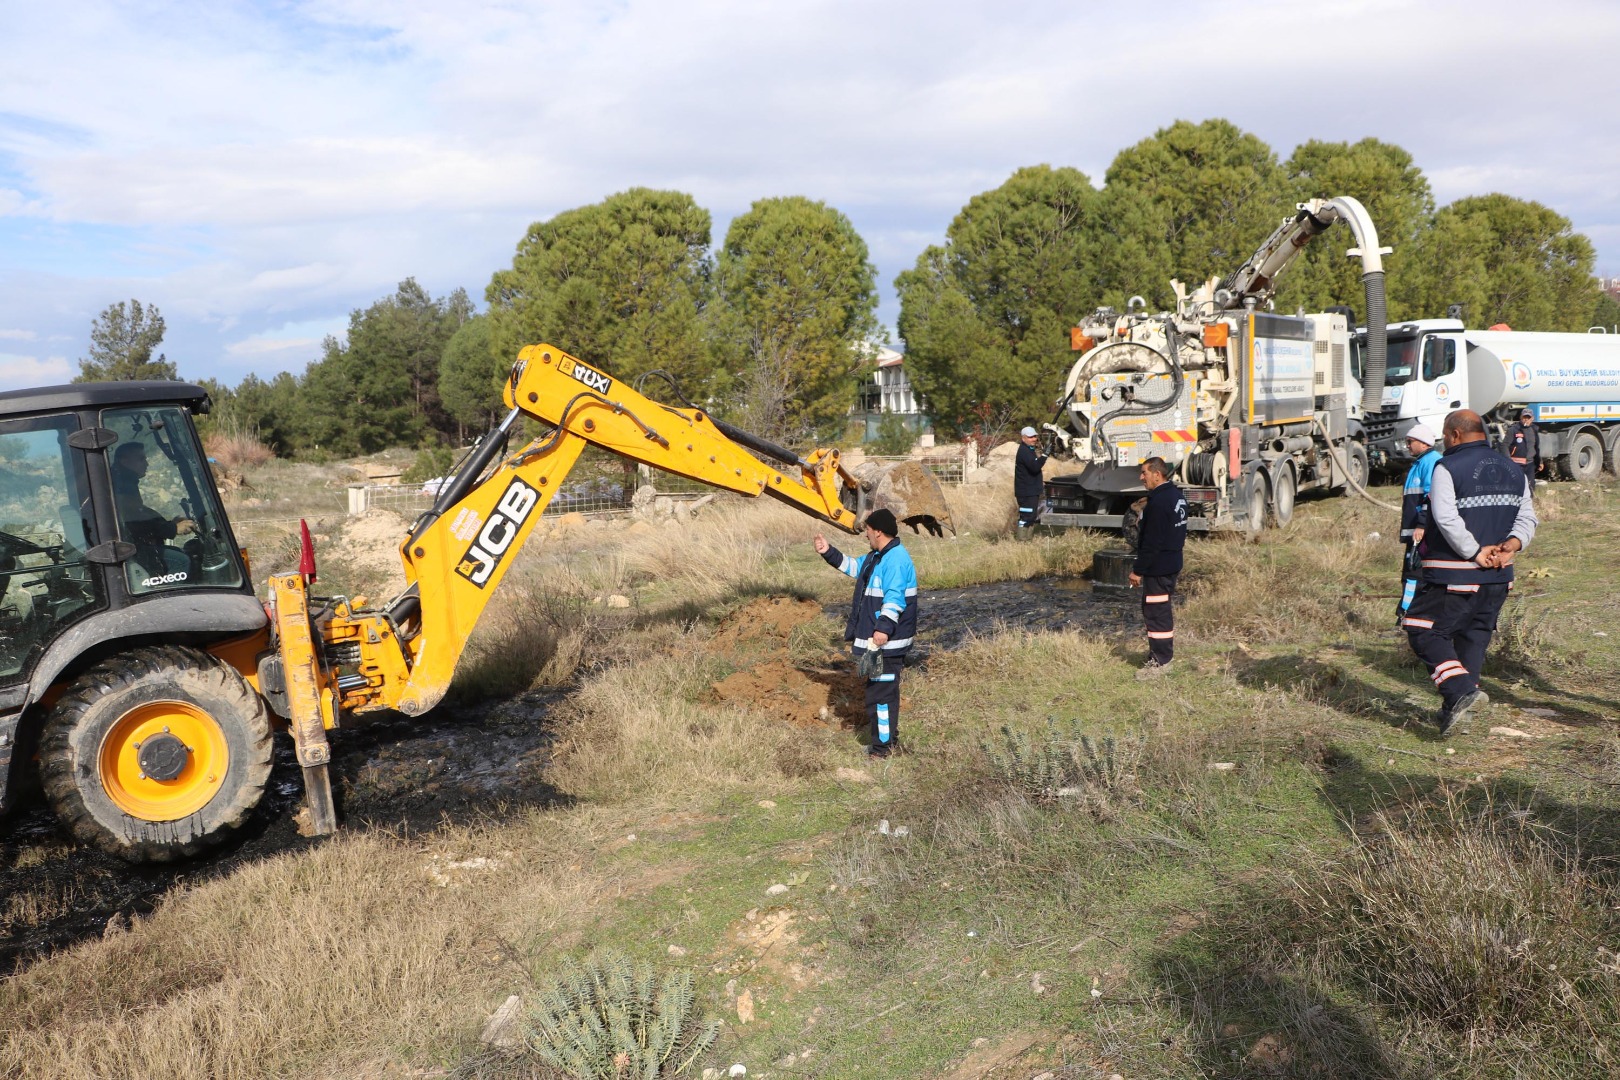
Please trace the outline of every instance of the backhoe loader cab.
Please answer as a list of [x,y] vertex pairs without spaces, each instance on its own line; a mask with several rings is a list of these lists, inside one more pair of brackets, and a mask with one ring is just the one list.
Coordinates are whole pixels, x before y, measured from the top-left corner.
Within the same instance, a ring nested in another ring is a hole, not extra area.
[[127,857],[163,859],[191,853],[244,817],[258,799],[269,764],[269,716],[247,675],[268,640],[268,618],[254,594],[191,418],[207,411],[207,393],[197,385],[173,382],[125,382],[64,386],[0,393],[0,810],[10,803],[36,758],[44,793],[61,819],[79,838]]

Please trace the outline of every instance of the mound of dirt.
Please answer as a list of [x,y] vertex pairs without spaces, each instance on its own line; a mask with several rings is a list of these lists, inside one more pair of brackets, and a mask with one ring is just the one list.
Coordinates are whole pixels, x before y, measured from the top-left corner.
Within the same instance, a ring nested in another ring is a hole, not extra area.
[[752,662],[714,685],[711,692],[715,701],[755,711],[794,726],[837,726],[854,727],[864,723],[864,688],[830,634],[824,635],[825,652],[810,663],[795,663],[789,655],[796,632],[816,634],[807,627],[822,616],[822,607],[814,601],[781,597],[764,597],[747,604],[724,620],[708,643],[709,651]]

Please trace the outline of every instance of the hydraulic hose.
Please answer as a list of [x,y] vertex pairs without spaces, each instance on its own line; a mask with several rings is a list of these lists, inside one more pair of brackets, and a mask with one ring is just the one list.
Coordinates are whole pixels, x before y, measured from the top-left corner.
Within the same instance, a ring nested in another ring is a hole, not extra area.
[[1313,416],[1312,421],[1328,445],[1334,465],[1342,471],[1349,486],[1365,499],[1379,507],[1399,514],[1402,508],[1382,501],[1372,496],[1355,478],[1349,469],[1347,460],[1341,458],[1341,451],[1334,443],[1327,430],[1318,417]]
[[1387,358],[1387,316],[1384,272],[1379,269],[1364,273],[1363,280],[1367,306],[1367,351],[1363,374],[1364,381],[1362,407],[1365,412],[1372,413],[1381,410]]

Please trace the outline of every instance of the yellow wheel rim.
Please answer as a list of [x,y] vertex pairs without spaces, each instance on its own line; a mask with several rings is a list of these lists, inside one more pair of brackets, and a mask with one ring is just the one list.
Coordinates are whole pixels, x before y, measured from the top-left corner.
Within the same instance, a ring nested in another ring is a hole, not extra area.
[[[202,809],[222,787],[229,764],[229,753],[223,730],[207,712],[192,704],[175,700],[146,703],[121,716],[112,726],[101,743],[98,765],[103,788],[112,802],[131,817],[154,822],[179,820]],[[144,774],[139,749],[146,740],[167,735],[177,739],[185,748],[184,761],[177,774],[168,779],[158,779]]]

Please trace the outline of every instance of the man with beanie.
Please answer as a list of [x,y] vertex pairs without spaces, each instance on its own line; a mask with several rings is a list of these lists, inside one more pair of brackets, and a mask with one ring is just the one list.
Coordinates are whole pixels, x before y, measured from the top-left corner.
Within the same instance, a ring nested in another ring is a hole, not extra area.
[[1420,571],[1420,552],[1428,521],[1428,497],[1435,465],[1440,461],[1439,439],[1428,425],[1419,422],[1406,435],[1406,446],[1414,461],[1405,478],[1401,511],[1400,537],[1405,548],[1402,572],[1402,590],[1397,609],[1397,625],[1404,625],[1403,620],[1416,592]]
[[1518,464],[1488,446],[1483,419],[1472,410],[1458,410],[1447,414],[1441,430],[1446,449],[1433,473],[1429,496],[1429,523],[1423,542],[1420,582],[1404,622],[1412,650],[1426,665],[1443,701],[1437,719],[1441,735],[1446,735],[1472,710],[1489,703],[1479,684],[1484,657],[1514,576],[1513,561],[1532,539],[1538,524],[1525,474]]
[[1042,469],[1048,457],[1040,452],[1037,430],[1033,427],[1026,426],[1020,431],[1021,441],[1015,460],[1014,492],[1019,514],[1017,527],[1021,529],[1032,526],[1037,523],[1044,485]]
[[865,520],[865,534],[871,550],[858,558],[844,555],[818,533],[814,538],[814,548],[829,565],[855,579],[853,601],[844,636],[857,659],[857,670],[866,680],[865,705],[870,734],[868,755],[886,758],[898,744],[901,669],[915,637],[918,611],[918,578],[909,552],[897,541],[898,523],[892,511],[882,507],[871,512]]
[[1183,553],[1187,531],[1187,504],[1182,491],[1169,479],[1170,467],[1161,457],[1153,456],[1144,461],[1139,468],[1139,477],[1148,494],[1141,513],[1136,557],[1129,578],[1130,585],[1143,588],[1143,614],[1149,645],[1149,659],[1137,673],[1138,680],[1152,679],[1169,672],[1174,653],[1173,596],[1178,576],[1183,567]]

